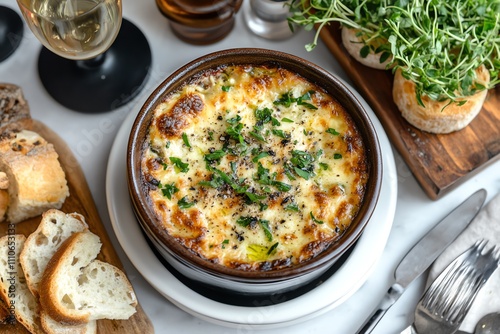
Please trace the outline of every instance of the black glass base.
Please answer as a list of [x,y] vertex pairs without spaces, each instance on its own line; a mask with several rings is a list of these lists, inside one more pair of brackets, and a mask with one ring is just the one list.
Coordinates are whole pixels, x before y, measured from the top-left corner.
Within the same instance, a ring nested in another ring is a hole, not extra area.
[[24,26],[22,19],[19,14],[10,8],[4,6],[0,6],[0,63],[6,59],[11,56],[20,44],[23,36]]
[[62,105],[75,111],[87,113],[98,113],[110,111],[118,108],[129,102],[140,92],[149,76],[152,60],[151,52],[148,41],[139,28],[127,20],[123,19],[119,34],[109,49],[102,55],[93,60],[71,60],[58,56],[44,47],[41,51],[38,62],[39,75],[43,85],[51,96]]

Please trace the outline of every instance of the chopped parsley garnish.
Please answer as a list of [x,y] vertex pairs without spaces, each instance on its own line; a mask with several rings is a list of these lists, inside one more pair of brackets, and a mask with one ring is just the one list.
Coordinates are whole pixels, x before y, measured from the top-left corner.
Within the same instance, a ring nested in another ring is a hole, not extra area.
[[229,244],[229,240],[227,239],[226,239],[222,241],[221,246],[222,249],[225,249],[225,246]]
[[234,126],[231,126],[226,129],[226,133],[233,139],[237,141],[238,143],[243,144],[245,143],[243,135],[241,133],[242,130],[244,125],[242,123],[238,123]]
[[231,86],[222,86],[221,88],[224,92],[228,92],[230,90]]
[[332,128],[328,128],[326,131],[326,132],[331,134],[334,135],[339,135],[340,133],[336,131],[336,130]]
[[256,176],[254,180],[260,184],[265,185],[269,185],[274,187],[280,191],[285,192],[289,191],[292,187],[291,185],[276,180],[277,174],[276,172],[272,173],[259,162],[258,164],[258,168]]
[[177,171],[179,171],[183,173],[185,173],[189,171],[189,165],[186,163],[182,162],[180,158],[174,157],[170,157],[169,159],[174,165]]
[[244,227],[249,227],[247,226],[253,227],[258,221],[259,220],[255,217],[249,216],[242,216],[238,218],[236,222],[237,224]]
[[225,121],[229,122],[228,123],[233,125],[239,123],[241,121],[241,117],[242,116],[238,115],[235,117],[231,118]]
[[320,220],[319,220],[316,218],[315,217],[312,212],[311,210],[310,215],[310,216],[313,221],[314,222],[318,224],[324,224],[324,222]]
[[186,133],[182,133],[182,138],[185,145],[189,148],[191,148],[191,145],[190,145],[188,137]]
[[260,130],[256,125],[254,128],[254,131],[250,131],[249,134],[256,139],[262,142],[266,142],[266,140],[263,135],[258,131]]
[[337,160],[342,158],[342,154],[338,153],[335,153],[334,155],[334,159],[338,159]]
[[170,184],[164,185],[161,189],[163,196],[166,196],[170,201],[171,199],[173,194],[178,192],[179,190],[175,185],[174,181]]
[[252,159],[252,162],[256,163],[259,160],[270,155],[269,154],[268,152],[262,152],[258,154]]
[[267,255],[271,255],[276,249],[278,247],[279,243],[278,242],[274,244],[269,248],[269,249],[267,253]]
[[236,223],[241,226],[244,227],[255,228],[255,227],[258,223],[262,228],[265,234],[267,239],[271,242],[273,238],[271,230],[269,225],[269,221],[265,220],[260,220],[256,217],[250,216],[242,216],[237,219]]
[[216,150],[211,153],[205,155],[204,157],[206,161],[218,161],[227,154],[224,150]]
[[297,150],[292,150],[292,157],[290,161],[293,166],[293,171],[299,176],[307,180],[314,175],[314,163],[317,159],[309,153],[305,151]]
[[285,210],[299,212],[299,209],[297,204],[293,203],[288,205],[285,207]]
[[269,224],[269,221],[265,220],[259,220],[259,223],[264,231],[265,234],[269,242],[273,240],[273,238]]
[[187,195],[179,200],[177,204],[178,204],[179,208],[184,209],[190,208],[190,207],[194,206],[195,203],[193,202],[188,202],[187,197]]
[[292,103],[296,103],[298,105],[304,106],[310,109],[315,110],[317,109],[317,107],[305,101],[311,100],[311,94],[314,93],[310,91],[306,93],[301,96],[296,98],[291,95],[291,93],[285,93],[281,95],[279,99],[273,102],[274,105],[282,105],[286,107],[290,107]]
[[282,122],[290,123],[294,123],[295,122],[291,119],[287,118],[282,118]]
[[328,166],[326,163],[321,163],[320,161],[319,165],[322,170],[328,170],[329,167]]
[[198,184],[201,186],[213,188],[217,189],[217,188],[221,187],[224,183],[224,182],[221,177],[216,177],[214,176],[211,180],[207,181],[200,181]]
[[276,129],[272,129],[271,132],[275,135],[281,138],[286,139],[290,138],[292,136],[288,133],[286,133],[282,130]]

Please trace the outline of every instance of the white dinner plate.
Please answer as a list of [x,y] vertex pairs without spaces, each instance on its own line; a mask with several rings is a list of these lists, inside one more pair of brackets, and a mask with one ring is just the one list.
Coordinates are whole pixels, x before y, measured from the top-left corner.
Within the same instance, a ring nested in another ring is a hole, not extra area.
[[396,207],[397,191],[397,174],[392,150],[388,139],[381,125],[373,112],[359,95],[355,93],[366,109],[378,133],[383,161],[383,177],[379,201],[367,226],[351,252],[339,268],[307,291],[297,296],[269,296],[267,300],[258,299],[248,305],[243,306],[208,297],[187,286],[184,279],[178,279],[174,272],[163,265],[150,247],[135,218],[127,187],[126,164],[126,152],[130,130],[137,114],[132,113],[126,118],[118,132],[112,147],[108,163],[106,179],[106,192],[108,208],[113,228],[119,242],[132,263],[150,284],[167,299],[185,311],[199,318],[218,324],[232,327],[246,325],[256,328],[274,328],[286,326],[313,318],[339,305],[354,293],[368,278],[383,252],[392,226]]

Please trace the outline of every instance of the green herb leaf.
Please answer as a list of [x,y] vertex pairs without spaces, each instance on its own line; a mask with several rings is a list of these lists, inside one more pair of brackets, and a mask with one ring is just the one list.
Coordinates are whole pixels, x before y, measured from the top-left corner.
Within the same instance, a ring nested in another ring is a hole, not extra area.
[[324,224],[324,222],[320,220],[316,219],[311,210],[310,215],[310,216],[313,221],[314,222],[318,224]]
[[161,189],[163,196],[166,196],[170,201],[171,199],[173,194],[178,192],[179,190],[175,185],[174,181],[170,184],[164,185]]
[[269,242],[273,240],[273,236],[269,225],[269,221],[265,220],[259,220],[259,223],[264,231],[265,234]]
[[182,138],[185,145],[189,148],[191,148],[191,147],[187,134],[183,132],[182,134]]
[[285,207],[285,210],[299,212],[299,209],[297,204],[293,203],[288,205]]
[[328,128],[326,131],[326,132],[331,134],[334,135],[339,135],[340,133],[336,131],[336,130],[332,128]]
[[180,158],[174,157],[170,157],[169,159],[174,165],[177,171],[179,171],[183,173],[187,173],[189,170],[189,165],[186,163],[182,162]]
[[257,161],[265,157],[269,156],[269,153],[267,152],[261,152],[252,159],[252,162],[257,163]]
[[211,153],[205,155],[204,158],[207,161],[218,161],[227,154],[225,151],[221,150],[216,150]]
[[279,244],[278,242],[274,244],[273,244],[269,249],[267,253],[267,255],[271,255],[277,248]]
[[195,203],[193,202],[188,202],[187,197],[188,196],[184,196],[183,198],[178,201],[178,204],[179,208],[184,209],[190,208],[190,207],[194,206]]

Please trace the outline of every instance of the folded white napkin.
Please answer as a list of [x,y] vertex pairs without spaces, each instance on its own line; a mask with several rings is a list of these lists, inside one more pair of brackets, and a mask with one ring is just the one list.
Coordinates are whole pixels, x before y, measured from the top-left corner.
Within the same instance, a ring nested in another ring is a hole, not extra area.
[[[435,278],[444,270],[446,266],[458,256],[469,248],[479,239],[485,239],[489,241],[486,250],[496,245],[500,247],[500,193],[485,205],[471,223],[459,236],[438,258],[431,267],[428,278],[427,285],[430,285]],[[460,330],[472,333],[477,322],[486,314],[493,312],[500,312],[500,268],[493,273],[493,274],[477,295],[475,300],[460,329]]]

